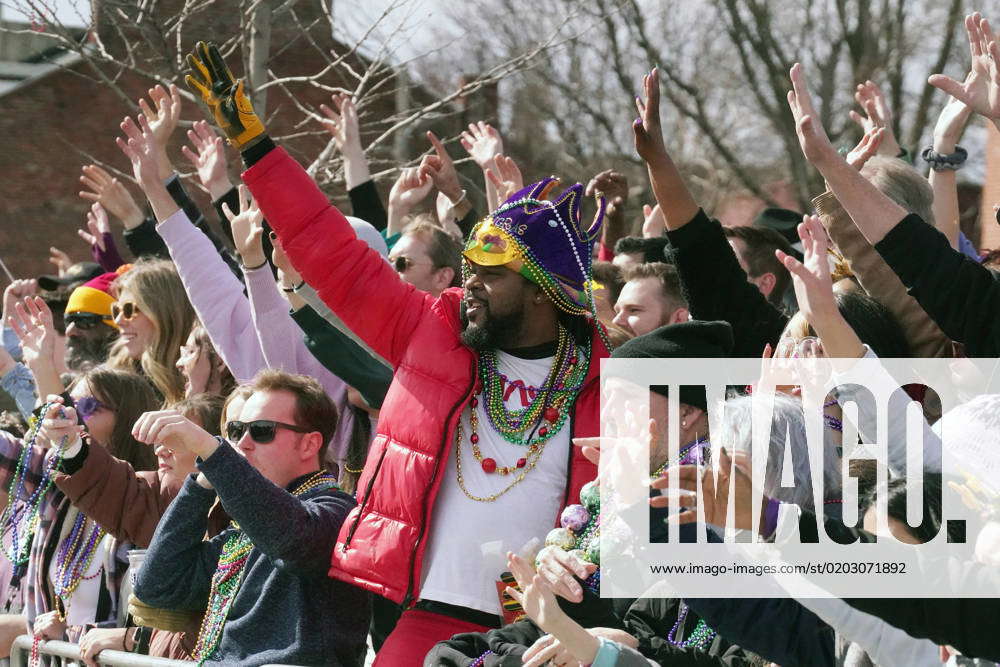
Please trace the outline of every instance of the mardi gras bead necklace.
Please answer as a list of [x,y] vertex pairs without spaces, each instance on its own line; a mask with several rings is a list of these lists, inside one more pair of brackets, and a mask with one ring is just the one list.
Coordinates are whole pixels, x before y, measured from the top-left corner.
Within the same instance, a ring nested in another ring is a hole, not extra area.
[[63,612],[76,589],[83,580],[93,578],[98,575],[85,576],[98,550],[98,546],[105,535],[105,530],[82,514],[78,512],[70,533],[62,543],[56,555],[56,570],[53,591],[57,599],[62,602],[62,606],[56,605],[60,620],[66,620]]
[[680,610],[676,621],[668,634],[667,639],[670,644],[679,648],[693,648],[704,650],[709,646],[714,639],[717,633],[708,626],[701,618],[692,632],[686,640],[677,639],[677,633],[681,631],[689,610],[685,602],[680,602]]
[[[693,442],[680,449],[678,459],[678,465],[694,463],[702,463],[704,458],[704,450],[708,444],[708,438],[700,437]],[[669,459],[662,464],[651,474],[651,478],[654,479],[661,477],[666,470],[670,467],[671,463]]]
[[[254,546],[250,538],[241,530],[236,522],[232,522],[231,526],[236,529],[227,539],[222,548],[215,573],[212,578],[207,607],[192,656],[200,665],[210,658],[219,645],[224,626],[231,607],[242,582],[247,561]],[[325,490],[337,487],[336,478],[324,471],[318,471],[292,491],[292,495],[299,496],[318,488]]]
[[[509,485],[497,493],[479,497],[469,491],[465,483],[462,464],[462,448],[464,444],[464,432],[460,419],[456,427],[456,468],[459,487],[469,499],[480,502],[493,502],[519,484],[538,462],[548,441],[562,429],[568,419],[571,406],[587,372],[587,364],[579,362],[586,359],[565,329],[560,326],[555,359],[545,384],[540,387],[525,387],[526,391],[533,391],[535,395],[529,407],[512,411],[507,409],[504,400],[504,386],[511,381],[498,370],[494,351],[481,354],[480,373],[487,416],[494,429],[508,442],[526,448],[525,455],[518,457],[512,465],[499,465],[495,459],[483,456],[479,443],[479,397],[474,397],[470,403],[470,440],[473,456],[485,473],[506,476],[516,475]],[[522,437],[526,430],[529,435]]]
[[[511,380],[498,370],[496,351],[481,352],[479,365],[485,410],[491,426],[507,441],[520,447],[543,442],[560,430],[568,415],[570,405],[583,384],[587,371],[587,363],[581,363],[581,353],[565,328],[560,326],[555,358],[545,383],[540,387],[525,387],[526,391],[534,393],[531,403],[525,408],[510,410],[505,405],[505,388]],[[473,399],[473,413],[478,405],[478,399]],[[536,430],[532,427],[544,420],[543,424]],[[477,429],[474,425],[472,429],[475,434]],[[529,430],[527,437],[522,435]]]
[[[5,545],[3,553],[16,567],[25,565],[29,559],[31,540],[39,524],[40,504],[53,484],[55,471],[61,463],[68,436],[62,438],[53,455],[47,456],[43,465],[42,475],[26,502],[19,502],[26,494],[26,489],[30,458],[41,426],[40,418],[33,425],[29,436],[22,445],[21,450],[7,496],[7,504],[0,518],[0,525],[8,527],[11,534],[11,543],[8,549]],[[56,403],[50,402],[43,406],[40,414],[45,414]]]

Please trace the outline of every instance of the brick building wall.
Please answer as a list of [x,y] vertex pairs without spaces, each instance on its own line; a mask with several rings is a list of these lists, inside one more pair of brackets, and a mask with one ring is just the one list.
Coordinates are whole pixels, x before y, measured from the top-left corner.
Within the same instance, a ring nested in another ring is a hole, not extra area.
[[[120,133],[118,124],[131,110],[116,92],[93,81],[93,72],[84,61],[42,76],[0,96],[0,212],[0,256],[16,277],[34,277],[54,268],[47,262],[48,246],[60,247],[75,261],[89,260],[89,250],[76,234],[84,226],[88,202],[78,197],[80,167],[89,161],[85,154],[130,174],[130,166],[113,141]],[[287,13],[274,16],[271,39],[271,67],[284,76],[307,75],[322,69],[322,59]],[[202,31],[189,27],[183,48],[189,50],[196,39],[223,39],[239,30],[239,15],[234,15],[228,2],[208,6],[189,26],[210,26]],[[277,135],[291,132],[302,117],[285,92],[272,87],[268,99],[269,128]],[[325,135],[299,138],[283,144],[302,161],[312,159],[326,143]],[[118,82],[127,97],[135,101],[154,82],[127,73]],[[326,20],[315,21],[308,35],[319,48],[335,48]],[[299,18],[307,25],[323,10],[322,0],[308,0],[294,5]],[[180,170],[191,170],[179,149],[186,140],[183,128],[178,129],[167,151]],[[293,92],[312,104],[330,100],[327,92],[302,85]],[[111,53],[121,48],[107,24],[99,21],[97,29]],[[181,122],[201,119],[203,113],[194,103],[184,102]],[[170,15],[182,2],[161,2],[156,5],[160,19]],[[346,83],[341,74],[330,72],[322,80],[330,86]],[[228,151],[234,177],[239,169],[238,157],[232,149]],[[111,222],[123,252],[127,258],[120,227]],[[233,58],[229,65],[240,76],[244,66]],[[134,197],[142,204],[142,194],[136,186],[128,184]],[[136,27],[135,38],[152,39],[147,33]],[[152,71],[163,71],[164,63],[150,62]],[[364,67],[356,56],[349,61],[356,70]],[[391,96],[377,103],[387,107],[393,103]],[[208,203],[204,194],[195,196],[203,207]],[[197,187],[190,181],[188,191],[195,195]],[[386,107],[385,117],[393,110]],[[307,129],[318,129],[317,123]]]

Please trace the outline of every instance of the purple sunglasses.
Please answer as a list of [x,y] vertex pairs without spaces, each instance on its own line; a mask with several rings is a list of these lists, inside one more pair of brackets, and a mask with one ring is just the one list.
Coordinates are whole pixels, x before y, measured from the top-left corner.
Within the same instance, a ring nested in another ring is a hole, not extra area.
[[74,400],[75,407],[79,415],[82,419],[87,420],[99,410],[103,408],[107,408],[107,406],[94,397],[88,396]]

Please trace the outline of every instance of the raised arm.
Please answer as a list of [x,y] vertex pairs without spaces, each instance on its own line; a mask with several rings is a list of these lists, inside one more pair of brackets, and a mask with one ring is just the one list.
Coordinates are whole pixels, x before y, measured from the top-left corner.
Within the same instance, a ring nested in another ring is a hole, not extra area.
[[873,245],[882,239],[891,229],[907,215],[906,211],[879,191],[839,155],[830,142],[814,108],[802,66],[797,63],[791,68],[793,90],[788,93],[788,101],[794,117],[799,142],[805,156],[822,174],[831,190],[868,240]]
[[503,200],[499,199],[498,193],[495,185],[487,175],[487,169],[493,166],[495,157],[503,154],[503,142],[499,132],[489,124],[482,121],[476,123],[470,123],[467,131],[461,132],[460,143],[483,172],[486,197],[489,211],[495,210]]
[[327,119],[322,123],[331,134],[342,156],[344,175],[353,215],[368,222],[380,231],[386,228],[387,218],[385,207],[381,200],[375,183],[370,174],[369,164],[362,145],[359,118],[354,100],[347,94],[333,94],[331,100],[337,111],[326,105],[321,105],[320,109]]
[[202,96],[213,113],[216,122],[226,133],[233,145],[241,149],[245,161],[249,166],[243,177],[261,210],[281,241],[286,252],[305,280],[314,286],[325,302],[378,353],[394,364],[400,361],[414,331],[434,302],[432,297],[403,282],[395,272],[378,254],[359,239],[342,213],[331,204],[315,182],[297,162],[270,140],[244,92],[243,83],[232,76],[217,50],[200,42],[188,59],[193,72],[186,79]]
[[971,113],[971,108],[956,98],[950,98],[942,111],[934,128],[932,151],[933,155],[924,155],[931,167],[929,179],[933,192],[933,201],[932,208],[935,226],[945,235],[953,248],[959,249],[960,215],[957,187],[957,166],[950,169],[950,163],[943,160],[957,154],[958,144]]
[[598,259],[604,261],[611,261],[614,256],[613,250],[618,241],[628,235],[628,223],[625,214],[625,208],[628,198],[628,183],[626,177],[621,173],[610,169],[598,173],[586,186],[585,196],[590,197],[600,192],[606,197],[607,205],[598,254]]
[[156,229],[168,245],[189,298],[218,352],[237,379],[242,382],[248,380],[266,365],[254,335],[249,303],[242,292],[242,286],[228,268],[207,237],[196,228],[170,195],[159,176],[156,165],[154,143],[144,117],[140,116],[138,127],[130,118],[121,124],[128,138],[127,142],[119,138],[119,145],[132,163],[136,178],[145,192],[160,223]]
[[990,120],[1000,129],[1000,45],[987,20],[977,12],[966,17],[965,22],[970,45],[972,64],[969,76],[961,83],[941,74],[935,74],[928,78],[929,83],[968,105],[974,111]]
[[633,124],[637,151],[646,162],[653,189],[663,216],[673,261],[677,268],[692,317],[701,320],[725,320],[732,326],[735,338],[734,357],[757,357],[768,343],[775,345],[788,318],[770,304],[754,285],[749,282],[719,223],[708,218],[692,197],[665,148],[659,124],[659,93],[658,74],[655,68],[644,80],[645,100],[636,99],[642,117]]
[[993,316],[1000,301],[1000,289],[990,271],[953,249],[943,235],[906,211],[879,191],[839,155],[830,143],[815,113],[801,65],[797,64],[790,70],[794,89],[787,95],[795,120],[800,143],[806,157],[824,176],[830,189],[864,235],[895,272],[911,294],[949,337],[965,344],[969,356],[993,356],[1000,347],[1000,320]]
[[100,203],[94,202],[87,214],[86,229],[79,229],[78,234],[91,248],[93,259],[107,272],[114,272],[125,263],[119,252],[110,228],[107,213]]
[[28,297],[15,305],[15,314],[9,319],[8,324],[19,338],[25,364],[34,376],[39,396],[56,395],[63,393],[63,386],[59,371],[59,361],[56,357],[56,334],[53,323],[51,310],[42,298],[37,297]]
[[677,230],[693,219],[698,212],[699,206],[685,184],[681,175],[666,149],[663,138],[659,110],[660,93],[658,69],[654,68],[649,74],[643,77],[644,98],[636,97],[636,104],[640,115],[633,123],[636,150],[646,163],[653,192],[665,221],[666,231]]
[[226,512],[251,539],[255,547],[274,560],[280,559],[291,565],[319,574],[325,574],[329,567],[329,556],[336,542],[340,526],[355,503],[354,499],[338,490],[308,494],[304,497],[298,497],[267,479],[230,445],[220,438],[212,436],[175,410],[144,413],[133,427],[133,436],[141,442],[161,442],[172,448],[182,448],[198,455],[201,474],[216,491]]
[[429,177],[437,190],[447,203],[446,207],[438,207],[444,212],[438,216],[440,224],[451,231],[457,231],[464,240],[471,228],[463,229],[458,226],[459,221],[463,220],[472,208],[465,190],[461,188],[457,172],[453,161],[444,145],[433,132],[428,131],[427,136],[434,149],[434,154],[428,155],[423,158],[420,165],[420,173]]
[[387,240],[404,232],[404,218],[419,204],[427,197],[433,187],[434,183],[430,175],[419,168],[403,168],[390,191],[388,209],[388,224],[385,232]]
[[[918,302],[909,294],[898,276],[865,238],[832,192],[825,192],[813,200],[813,204],[827,232],[839,251],[849,262],[855,277],[865,291],[889,309],[901,325],[913,356],[920,357],[950,357],[953,353],[953,344]],[[881,145],[886,129],[870,127],[861,141],[847,156],[847,162],[859,171]]]

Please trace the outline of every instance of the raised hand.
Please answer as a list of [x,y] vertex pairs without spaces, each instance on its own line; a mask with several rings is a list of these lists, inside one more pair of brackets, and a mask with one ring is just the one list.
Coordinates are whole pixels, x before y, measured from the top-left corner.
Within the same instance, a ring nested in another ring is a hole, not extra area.
[[401,171],[400,175],[389,192],[389,206],[396,209],[400,214],[404,215],[426,198],[433,186],[433,180],[419,168],[406,168]]
[[138,124],[129,117],[125,118],[119,126],[128,139],[116,138],[116,142],[118,146],[132,164],[133,173],[140,186],[144,189],[161,181],[157,160],[158,147],[151,128],[146,117],[142,113],[138,117]]
[[819,217],[806,215],[797,229],[802,242],[804,258],[802,262],[777,249],[774,254],[790,272],[800,310],[822,339],[820,348],[828,358],[857,358],[865,354],[865,349],[860,339],[840,313],[834,295],[828,252],[830,241]]
[[132,164],[133,173],[140,186],[144,191],[158,221],[163,221],[180,208],[173,201],[166,189],[160,174],[158,159],[159,148],[145,115],[139,113],[138,124],[127,116],[120,125],[127,138],[117,137],[116,142],[119,148]]
[[636,150],[642,159],[648,163],[662,159],[666,154],[659,113],[660,94],[658,69],[654,67],[649,73],[643,77],[643,98],[637,97],[635,101],[639,116],[633,123],[633,131]]
[[166,180],[172,174],[173,169],[166,152],[166,146],[179,120],[181,108],[181,99],[177,87],[171,84],[169,93],[160,84],[148,90],[148,94],[156,108],[152,108],[145,98],[140,98],[138,103],[141,113],[147,119],[157,151],[157,161],[161,180]]
[[17,302],[27,297],[35,296],[38,291],[38,284],[36,279],[16,279],[6,287],[3,294],[3,322],[6,323],[8,317],[13,315],[15,306]]
[[606,215],[613,219],[624,217],[624,208],[628,198],[628,185],[626,177],[621,173],[612,169],[608,169],[596,175],[587,185],[585,192],[587,197],[603,194],[607,201]]
[[74,263],[67,253],[60,249],[52,245],[49,249],[49,262],[55,266],[60,277],[64,276],[72,265]]
[[320,109],[327,119],[321,122],[333,137],[338,149],[343,153],[350,152],[363,154],[357,110],[352,97],[343,93],[331,95],[331,99],[337,111],[324,104],[320,104]]
[[44,365],[56,366],[54,355],[56,334],[50,309],[43,299],[36,297],[25,297],[24,300],[15,304],[14,313],[8,320],[8,324],[20,340],[25,364],[33,370]]
[[181,147],[182,154],[194,165],[200,182],[209,192],[212,199],[218,199],[227,193],[232,187],[228,172],[228,164],[223,141],[221,137],[217,136],[206,121],[200,120],[193,123],[193,129],[187,131],[187,137],[196,151],[192,151],[187,145]]
[[263,215],[250,195],[249,189],[245,185],[241,184],[238,189],[240,205],[239,214],[234,214],[225,202],[221,207],[231,225],[235,246],[241,257],[244,267],[254,268],[263,265],[266,261],[262,243],[263,227]]
[[194,50],[186,58],[190,71],[185,78],[187,85],[199,95],[211,112],[216,124],[227,136],[231,144],[241,150],[251,145],[264,136],[265,130],[246,93],[244,80],[234,78],[215,44],[198,42]]
[[815,317],[825,315],[837,309],[834,295],[828,255],[829,240],[819,217],[806,215],[797,229],[802,242],[804,258],[802,262],[780,250],[775,250],[775,255],[789,271],[792,275],[796,295],[800,309],[811,324]]
[[453,202],[459,201],[462,197],[462,189],[453,162],[444,145],[433,132],[427,131],[427,137],[435,151],[434,155],[425,156],[422,160],[419,168],[421,176],[429,177],[436,188]]
[[879,153],[891,157],[896,157],[900,155],[901,149],[895,137],[892,126],[892,112],[881,89],[873,81],[869,80],[857,86],[855,93],[855,99],[865,112],[864,116],[852,110],[849,113],[850,118],[859,125],[866,135],[880,127],[883,131]]
[[812,101],[802,64],[796,63],[790,70],[793,90],[788,92],[787,98],[795,121],[796,131],[802,151],[809,162],[820,169],[832,161],[840,159],[820,122]]
[[868,160],[879,152],[879,147],[883,144],[886,132],[885,128],[873,126],[867,130],[859,142],[846,156],[847,163],[859,170],[866,164]]
[[158,85],[148,90],[149,97],[153,102],[155,109],[150,107],[145,98],[139,98],[138,105],[142,113],[147,119],[155,141],[165,148],[179,121],[181,109],[181,98],[176,85],[171,84],[168,92],[162,85]]
[[498,205],[502,204],[509,198],[524,187],[523,178],[520,170],[514,160],[504,155],[498,155],[494,158],[493,166],[486,168],[485,174],[489,182],[493,184],[497,192]]
[[660,208],[659,204],[651,207],[646,203],[643,207],[643,212],[644,220],[642,228],[642,234],[644,238],[651,238],[663,236],[666,230],[666,222]]
[[955,98],[965,103],[974,111],[990,119],[1000,127],[1000,47],[988,21],[978,13],[966,16],[965,24],[969,40],[971,59],[971,68],[969,74],[962,83],[942,74],[934,74],[929,77],[928,82]]
[[142,414],[132,428],[132,435],[137,441],[151,445],[162,444],[172,449],[185,449],[206,459],[216,448],[219,444],[213,436],[175,410],[161,410]]
[[345,179],[348,190],[372,179],[368,164],[361,141],[360,126],[357,110],[352,98],[345,94],[336,94],[331,97],[337,112],[325,105],[320,105],[320,110],[328,118],[322,123],[332,135],[342,155]]
[[97,247],[101,252],[105,251],[104,235],[112,233],[111,232],[107,214],[100,203],[94,203],[91,207],[87,214],[87,229],[79,229],[78,234],[88,245]]
[[470,123],[467,131],[463,131],[460,138],[461,144],[480,168],[484,170],[491,166],[495,157],[504,153],[502,139],[498,131],[490,125],[482,121],[476,123]]
[[100,166],[93,164],[82,166],[80,181],[88,189],[79,191],[79,197],[99,204],[122,223],[126,229],[132,229],[139,226],[144,218],[144,214],[124,185]]

